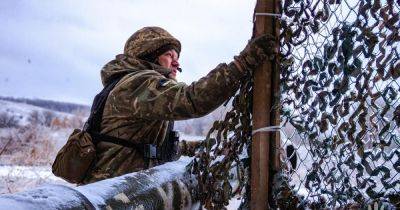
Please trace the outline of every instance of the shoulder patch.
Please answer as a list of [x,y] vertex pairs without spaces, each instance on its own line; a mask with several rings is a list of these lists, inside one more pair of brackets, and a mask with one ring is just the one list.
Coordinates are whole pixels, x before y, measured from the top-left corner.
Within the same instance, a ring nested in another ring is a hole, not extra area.
[[168,85],[170,82],[171,84],[171,81],[167,79],[160,79],[158,83],[159,87],[164,87]]

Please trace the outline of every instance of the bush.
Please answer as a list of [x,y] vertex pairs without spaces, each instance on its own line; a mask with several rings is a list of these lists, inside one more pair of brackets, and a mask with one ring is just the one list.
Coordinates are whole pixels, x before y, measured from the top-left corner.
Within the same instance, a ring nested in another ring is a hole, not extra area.
[[38,111],[34,110],[36,111],[32,111],[29,116],[28,119],[29,122],[33,125],[37,125],[42,124],[42,120],[40,115]]
[[53,120],[56,116],[54,113],[55,112],[49,111],[44,111],[42,112],[43,118],[43,125],[48,126],[46,127],[50,127]]
[[17,117],[10,114],[6,112],[2,112],[4,113],[0,113],[0,128],[7,128],[16,127],[18,126],[18,122]]

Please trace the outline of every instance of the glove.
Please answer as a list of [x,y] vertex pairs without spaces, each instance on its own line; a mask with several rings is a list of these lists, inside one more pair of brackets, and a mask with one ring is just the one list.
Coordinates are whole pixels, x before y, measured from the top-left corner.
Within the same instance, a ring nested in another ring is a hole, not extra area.
[[278,50],[276,46],[276,41],[274,37],[268,34],[266,34],[255,38],[251,39],[243,51],[239,55],[234,57],[235,60],[243,70],[248,71],[253,70],[260,65],[267,59],[272,60],[275,56],[277,54]]

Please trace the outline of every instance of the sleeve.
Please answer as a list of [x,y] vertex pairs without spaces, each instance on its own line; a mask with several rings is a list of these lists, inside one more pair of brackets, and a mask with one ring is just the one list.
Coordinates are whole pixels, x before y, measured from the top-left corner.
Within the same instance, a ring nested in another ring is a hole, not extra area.
[[136,117],[149,119],[170,120],[181,120],[199,117],[206,115],[215,109],[223,103],[237,91],[240,85],[240,79],[243,79],[244,74],[233,62],[229,64],[220,64],[201,79],[189,85],[182,83],[178,83],[171,79],[167,79],[161,75],[157,76],[151,76],[145,80],[142,90],[136,90],[138,94],[132,99],[133,110]]

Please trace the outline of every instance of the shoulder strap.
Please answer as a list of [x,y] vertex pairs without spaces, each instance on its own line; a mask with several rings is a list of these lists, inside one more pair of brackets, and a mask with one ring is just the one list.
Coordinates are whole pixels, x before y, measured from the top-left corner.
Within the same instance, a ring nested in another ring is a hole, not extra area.
[[105,86],[101,92],[96,95],[93,101],[90,114],[84,128],[84,130],[90,133],[93,132],[100,132],[101,126],[102,117],[104,110],[105,104],[109,94],[111,91],[115,86],[126,74],[119,74],[121,75],[117,75],[112,78],[110,83]]
[[96,145],[99,141],[107,142],[120,145],[126,147],[134,148],[136,149],[143,154],[144,154],[145,146],[147,145],[143,144],[139,144],[133,143],[129,141],[111,136],[99,133],[100,132],[90,132],[91,138],[92,136],[92,142],[93,140]]
[[136,148],[139,152],[144,153],[146,145],[142,144],[136,144],[123,139],[103,134],[100,133],[101,127],[102,116],[104,111],[105,104],[109,94],[116,85],[126,74],[119,74],[110,79],[111,82],[106,85],[101,92],[96,95],[93,101],[90,114],[83,130],[86,131],[91,135],[93,143],[96,144],[101,141],[107,142],[120,145],[125,147]]
[[[163,148],[159,148],[155,145],[149,144],[133,143],[129,141],[100,133],[101,127],[102,116],[104,111],[105,104],[109,94],[115,86],[126,74],[121,74],[123,75],[118,75],[113,78],[110,83],[105,86],[102,91],[95,96],[91,109],[90,115],[83,129],[91,135],[93,143],[96,144],[101,141],[107,142],[120,145],[126,147],[134,148],[143,154],[145,158],[153,158],[164,159],[169,157],[163,157],[166,156],[161,153],[169,154],[171,152],[161,151],[157,150],[167,150],[169,151],[174,148],[167,144],[171,141],[168,137],[165,143],[169,146],[163,146]],[[173,128],[173,120],[169,125],[168,130],[168,134]]]

